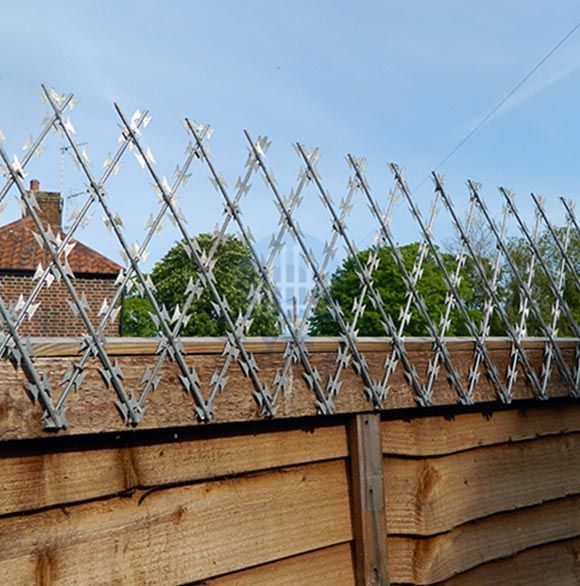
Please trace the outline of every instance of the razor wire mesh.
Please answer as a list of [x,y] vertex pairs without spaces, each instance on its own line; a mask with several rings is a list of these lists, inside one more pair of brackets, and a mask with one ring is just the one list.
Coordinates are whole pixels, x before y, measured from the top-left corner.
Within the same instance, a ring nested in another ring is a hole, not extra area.
[[[444,376],[461,404],[473,404],[475,390],[482,374],[488,378],[501,401],[509,404],[520,373],[536,398],[548,399],[550,377],[557,370],[573,397],[580,397],[580,350],[579,307],[570,302],[580,294],[580,229],[572,201],[561,197],[564,225],[555,225],[542,197],[532,194],[533,220],[529,226],[509,189],[498,189],[504,206],[498,218],[489,210],[478,183],[467,181],[468,205],[464,215],[458,211],[441,175],[432,174],[434,193],[429,207],[424,211],[409,187],[401,167],[391,162],[392,187],[384,207],[376,196],[362,158],[346,156],[347,187],[338,204],[319,168],[320,151],[294,144],[300,170],[294,187],[280,186],[268,161],[270,139],[243,134],[248,147],[244,168],[232,189],[219,169],[208,146],[214,129],[186,118],[183,123],[188,139],[183,161],[177,165],[172,183],[159,173],[157,161],[145,137],[151,118],[147,110],[128,115],[116,103],[114,108],[120,130],[117,147],[97,174],[71,120],[74,97],[41,87],[48,112],[40,133],[26,144],[24,157],[9,156],[0,132],[0,157],[6,181],[0,192],[0,205],[12,192],[34,224],[34,238],[49,260],[35,269],[33,290],[17,299],[7,299],[0,288],[0,356],[26,372],[29,397],[42,405],[44,427],[56,430],[67,426],[67,400],[71,392],[82,391],[88,363],[94,359],[125,423],[138,426],[144,416],[148,397],[158,388],[166,361],[175,363],[183,389],[191,398],[192,408],[200,422],[214,418],[216,396],[227,391],[231,368],[239,368],[250,382],[258,410],[263,417],[275,417],[280,397],[291,384],[291,371],[298,364],[320,414],[331,414],[347,368],[353,368],[371,408],[381,409],[387,400],[394,372],[400,368],[419,406],[432,405],[435,381]],[[42,219],[34,192],[23,184],[30,162],[41,154],[48,136],[57,132],[86,186],[83,203],[72,215],[67,229],[56,229]],[[78,341],[78,355],[71,359],[62,380],[54,381],[38,366],[30,338],[22,332],[23,325],[38,318],[39,297],[57,282],[65,288],[71,312],[82,321],[84,332]],[[103,299],[96,320],[68,262],[80,229],[98,212],[124,260],[111,299]],[[118,359],[111,357],[106,347],[106,328],[118,318],[124,293],[134,291],[149,302],[159,344],[138,385],[128,384]],[[155,284],[144,267],[152,243],[169,220],[197,274],[189,281],[180,304],[170,309],[159,300]],[[182,344],[183,331],[192,317],[191,308],[204,292],[210,295],[214,314],[224,322],[223,363],[207,380],[201,378]],[[136,244],[130,244],[121,216],[115,209],[117,194],[108,192],[109,179],[119,173],[122,160],[132,156],[159,201]],[[215,271],[217,250],[231,232],[246,246],[258,279],[242,312],[234,314],[229,297],[220,290]],[[201,246],[178,199],[186,190],[196,166],[208,179],[224,209],[208,250]],[[247,342],[255,311],[265,299],[273,306],[284,329],[286,348],[273,378],[260,370]],[[313,282],[299,315],[288,315],[282,292],[273,275],[274,266],[288,240],[296,247]],[[313,311],[323,304],[339,334],[334,369],[321,374],[309,353],[306,341]],[[243,204],[259,176],[279,218],[265,255],[258,248]],[[368,310],[375,313],[382,334],[391,343],[380,376],[371,370],[358,342],[361,319]],[[329,224],[329,234],[321,255],[313,253],[301,226],[300,211],[305,196],[315,194],[320,200],[317,222]],[[403,283],[404,295],[396,313],[386,306],[377,277],[383,251],[388,251]],[[414,313],[421,317],[433,349],[425,372],[419,372],[407,348],[408,326]],[[331,269],[341,248],[358,284],[352,307],[344,308],[334,293]],[[468,369],[459,369],[447,345],[452,317],[459,314],[475,349]],[[375,233],[374,245],[366,251],[359,250],[348,223],[355,202],[365,202]],[[393,219],[405,211],[415,226],[416,254],[410,263],[404,258],[397,241]],[[435,266],[445,286],[443,309],[436,313],[420,287],[428,262]],[[499,323],[512,348],[508,368],[499,369],[487,345],[493,320]],[[453,228],[458,237],[452,261],[435,238],[435,226],[442,215]],[[545,344],[541,368],[533,366],[525,346],[531,320]],[[475,315],[461,287],[468,266],[480,289],[481,311]],[[566,359],[557,340],[562,323],[577,345],[573,362]],[[508,311],[502,289],[507,274],[516,290],[517,312]],[[477,225],[493,241],[492,254],[484,257],[478,249],[474,229]],[[539,274],[549,295],[548,310],[535,285]],[[555,261],[547,262],[541,243],[547,240],[556,251]],[[515,251],[507,226],[514,228],[523,247]]]

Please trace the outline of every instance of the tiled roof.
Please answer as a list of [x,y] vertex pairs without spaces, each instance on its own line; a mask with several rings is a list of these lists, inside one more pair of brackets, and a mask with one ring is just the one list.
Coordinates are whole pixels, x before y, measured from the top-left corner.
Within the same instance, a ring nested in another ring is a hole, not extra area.
[[[44,267],[50,262],[51,257],[45,249],[40,248],[34,237],[33,232],[37,232],[34,222],[29,215],[19,220],[0,227],[0,270],[29,271],[35,271],[40,262]],[[117,275],[121,268],[118,264],[89,247],[73,239],[70,242],[75,244],[68,257],[70,267],[75,274]]]

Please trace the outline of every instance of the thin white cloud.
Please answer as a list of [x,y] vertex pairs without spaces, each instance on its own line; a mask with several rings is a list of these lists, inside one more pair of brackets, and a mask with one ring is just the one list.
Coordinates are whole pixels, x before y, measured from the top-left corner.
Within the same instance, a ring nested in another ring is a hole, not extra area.
[[[503,117],[516,109],[536,96],[567,77],[577,72],[580,67],[580,57],[564,67],[560,68],[555,72],[550,75],[546,75],[534,81],[531,79],[496,112],[485,122],[484,126],[487,126]],[[474,117],[465,126],[465,130],[469,130],[478,124],[486,116],[489,111],[489,109]]]

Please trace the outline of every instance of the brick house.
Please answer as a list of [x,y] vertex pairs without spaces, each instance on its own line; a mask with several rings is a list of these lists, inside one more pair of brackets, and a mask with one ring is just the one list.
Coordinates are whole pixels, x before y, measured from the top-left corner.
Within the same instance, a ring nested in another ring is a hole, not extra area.
[[[34,275],[39,265],[46,267],[50,261],[50,254],[38,244],[34,236],[36,227],[31,216],[26,211],[21,219],[0,227],[0,293],[7,305],[17,301],[21,294],[26,300],[35,285]],[[74,284],[79,297],[85,296],[89,306],[88,315],[96,328],[100,320],[99,311],[105,299],[110,303],[116,290],[115,281],[121,268],[118,264],[77,240],[71,239],[74,246],[68,256],[68,262],[74,274]],[[87,331],[83,321],[72,312],[68,302],[71,298],[63,282],[56,279],[49,288],[43,287],[35,302],[41,302],[31,320],[24,321],[18,331],[29,336],[78,336]],[[59,192],[40,192],[38,180],[32,180],[29,187],[34,193],[39,206],[37,212],[41,220],[49,223],[53,233],[62,232],[62,198]],[[105,334],[111,336],[119,335],[120,315],[107,327]]]

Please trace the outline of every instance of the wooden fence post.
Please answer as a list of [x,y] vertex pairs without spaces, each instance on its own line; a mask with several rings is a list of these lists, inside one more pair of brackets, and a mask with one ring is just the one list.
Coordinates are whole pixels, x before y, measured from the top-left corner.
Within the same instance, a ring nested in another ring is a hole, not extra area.
[[385,512],[383,481],[383,461],[380,430],[380,414],[359,414],[352,417],[350,425],[350,444],[351,472],[353,495],[353,516],[357,586],[389,585],[386,541]]

